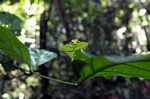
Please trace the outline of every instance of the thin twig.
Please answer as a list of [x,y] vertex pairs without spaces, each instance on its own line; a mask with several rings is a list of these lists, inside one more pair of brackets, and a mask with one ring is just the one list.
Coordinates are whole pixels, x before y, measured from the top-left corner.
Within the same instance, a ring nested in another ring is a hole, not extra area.
[[58,79],[47,76],[42,75],[38,75],[41,77],[49,80],[55,81],[55,82],[64,84],[74,86],[78,86],[78,83],[76,83],[65,81]]
[[[55,81],[55,82],[64,84],[74,86],[78,86],[80,84],[71,82],[61,80],[56,78],[54,78],[47,76],[39,74],[40,77],[50,80]],[[22,68],[15,66],[13,66],[17,69],[18,69],[24,73],[25,75],[30,76],[33,74],[35,73],[33,72],[39,72],[37,71],[32,72],[32,73],[28,71],[27,73],[26,70]]]

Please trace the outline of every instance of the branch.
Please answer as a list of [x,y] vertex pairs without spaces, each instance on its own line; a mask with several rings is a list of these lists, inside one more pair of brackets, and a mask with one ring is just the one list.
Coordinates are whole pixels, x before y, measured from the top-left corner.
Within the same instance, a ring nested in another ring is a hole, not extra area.
[[[39,74],[40,77],[46,79],[54,81],[58,83],[59,83],[72,86],[78,86],[80,84],[77,83],[65,81],[55,78],[54,78],[47,76]],[[24,69],[17,66],[12,66],[15,67],[17,69],[18,69],[23,72],[26,76],[30,76],[34,74],[34,72],[39,72],[37,71],[31,72],[27,71]]]
[[41,75],[39,75],[40,77],[50,80],[54,81],[58,83],[69,85],[74,86],[78,86],[78,83],[71,82],[65,81],[58,79],[47,76]]

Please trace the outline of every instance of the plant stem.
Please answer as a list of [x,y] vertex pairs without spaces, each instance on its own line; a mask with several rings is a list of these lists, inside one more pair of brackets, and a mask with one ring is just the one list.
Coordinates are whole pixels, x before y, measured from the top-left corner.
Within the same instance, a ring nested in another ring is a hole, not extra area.
[[79,84],[77,83],[69,82],[58,79],[46,76],[42,75],[39,75],[40,77],[54,81],[60,83],[73,86],[77,86]]

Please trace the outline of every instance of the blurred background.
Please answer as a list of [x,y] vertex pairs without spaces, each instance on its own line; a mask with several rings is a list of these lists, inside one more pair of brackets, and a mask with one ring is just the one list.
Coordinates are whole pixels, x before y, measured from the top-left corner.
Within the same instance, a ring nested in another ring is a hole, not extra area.
[[[59,49],[65,44],[69,42],[73,39],[77,39],[79,40],[88,42],[89,45],[88,52],[97,55],[97,54],[126,56],[137,53],[137,54],[145,52],[150,51],[150,0],[0,0],[0,25],[4,26],[9,28],[11,32],[15,34],[20,40],[30,48],[37,48],[46,49],[50,51],[54,52],[58,54],[58,58],[53,60],[39,68],[39,73],[43,75],[48,76],[66,81],[75,82],[78,78],[78,72],[80,71],[75,71],[74,67],[81,68],[80,64],[72,64],[70,58],[64,54],[59,52]],[[13,63],[4,53],[0,52],[0,60],[2,64],[0,66],[0,99],[150,99],[150,82],[142,79],[143,78],[132,78],[127,80],[122,77],[114,77],[110,80],[106,79],[102,77],[97,77],[90,80],[84,82],[78,86],[73,86],[62,84],[50,79],[41,78],[35,73],[31,75],[26,75],[21,71],[17,69],[10,68]],[[21,66],[26,67],[25,64]]]

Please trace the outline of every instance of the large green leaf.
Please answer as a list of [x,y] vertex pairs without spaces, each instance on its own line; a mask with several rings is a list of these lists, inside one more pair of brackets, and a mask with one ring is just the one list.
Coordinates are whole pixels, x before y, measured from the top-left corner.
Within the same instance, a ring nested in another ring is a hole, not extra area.
[[20,18],[15,15],[8,12],[0,12],[0,25],[7,27],[11,32],[17,34],[17,35],[20,34],[21,30],[21,27],[23,22]]
[[80,79],[83,80],[89,79],[89,78],[97,76],[111,77],[117,75],[127,77],[141,77],[146,79],[150,79],[150,56],[149,54],[147,55],[135,55],[126,57],[116,56],[93,56],[91,59],[90,63],[89,63],[81,69],[80,73],[81,75]]
[[1,50],[7,54],[7,55],[13,59],[15,59],[21,61],[30,65],[31,63],[30,59],[30,55],[27,47],[18,40],[15,35],[8,30],[8,29],[1,26],[0,27],[0,50]]
[[[85,62],[86,64],[82,68],[80,71],[80,79],[81,81],[97,76],[111,77],[115,75],[117,75],[127,77],[141,77],[146,79],[150,79],[150,55],[148,52],[147,54],[135,55],[125,57],[121,56],[108,56],[100,55],[96,56],[87,54],[82,48],[78,48],[78,46],[76,46],[76,49],[78,50],[73,50],[72,55],[71,55],[74,60],[80,60]],[[67,49],[71,49],[73,45],[70,43],[69,45],[65,46]],[[84,50],[85,48],[87,46],[84,46]],[[77,43],[76,45],[78,45]]]

